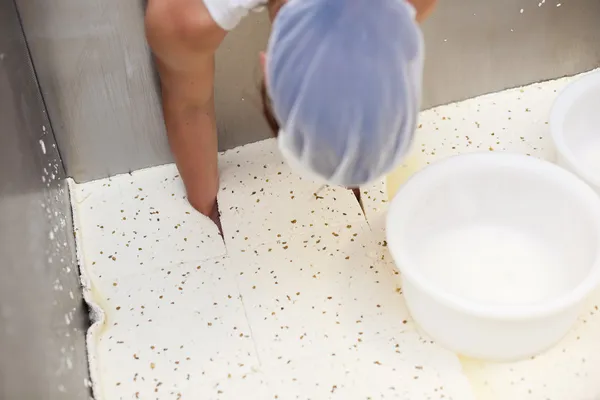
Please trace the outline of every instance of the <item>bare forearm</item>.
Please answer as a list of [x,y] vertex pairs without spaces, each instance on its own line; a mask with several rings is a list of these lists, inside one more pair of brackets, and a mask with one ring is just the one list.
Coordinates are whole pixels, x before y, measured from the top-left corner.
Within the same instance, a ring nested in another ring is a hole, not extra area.
[[218,188],[217,142],[214,108],[212,98],[204,104],[196,104],[187,102],[175,93],[163,90],[163,107],[169,143],[180,173],[185,184],[189,201],[196,209],[206,215],[210,215],[214,209],[215,201]]
[[226,34],[212,19],[202,1],[194,0],[149,0],[145,18],[146,36],[154,55],[160,76],[164,114],[169,143],[185,186],[189,202],[202,213],[209,216],[213,215],[218,187],[217,144],[213,97],[214,85],[214,53]]
[[205,215],[215,217],[216,196],[218,189],[217,140],[213,95],[214,89],[214,53],[199,51],[173,57],[157,57],[157,65],[161,80],[163,110],[169,143],[178,168],[186,188],[188,199],[192,206]]

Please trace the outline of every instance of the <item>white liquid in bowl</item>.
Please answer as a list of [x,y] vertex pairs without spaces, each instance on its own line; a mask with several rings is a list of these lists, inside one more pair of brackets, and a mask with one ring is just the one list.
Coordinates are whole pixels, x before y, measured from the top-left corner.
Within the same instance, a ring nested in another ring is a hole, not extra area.
[[511,305],[533,303],[555,297],[572,288],[573,278],[569,272],[569,266],[555,249],[535,237],[507,227],[483,226],[475,226],[447,231],[434,236],[426,242],[420,250],[419,264],[420,270],[431,283],[465,299],[492,304]]

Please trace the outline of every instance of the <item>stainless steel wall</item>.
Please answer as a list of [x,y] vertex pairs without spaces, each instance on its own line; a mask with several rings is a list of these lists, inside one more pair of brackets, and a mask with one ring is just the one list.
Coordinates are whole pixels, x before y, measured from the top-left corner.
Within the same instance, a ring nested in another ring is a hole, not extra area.
[[424,25],[427,50],[427,58],[424,77],[424,107],[426,108],[526,84],[570,75],[600,67],[600,0],[439,0],[439,8]]
[[[81,181],[171,161],[166,144],[153,71],[144,38],[142,22],[143,4],[142,0],[17,0],[50,114],[69,174]],[[507,88],[584,71],[600,66],[600,0],[441,0],[437,12],[424,26],[428,49],[425,76],[424,108]],[[250,17],[228,37],[218,56],[217,91],[216,95],[220,148],[224,149],[266,137],[267,130],[259,114],[259,101],[256,89],[260,75],[257,52],[264,49],[269,26],[264,14]]]
[[64,179],[65,175],[31,65],[13,1],[0,1],[0,400],[76,400],[89,398],[84,331],[87,327],[86,311],[82,301],[75,256],[70,207]]
[[167,146],[154,73],[145,41],[143,22],[144,8],[141,0],[18,0],[17,2],[42,90],[65,163],[69,175],[80,181],[108,176],[117,173],[166,162],[171,159]]

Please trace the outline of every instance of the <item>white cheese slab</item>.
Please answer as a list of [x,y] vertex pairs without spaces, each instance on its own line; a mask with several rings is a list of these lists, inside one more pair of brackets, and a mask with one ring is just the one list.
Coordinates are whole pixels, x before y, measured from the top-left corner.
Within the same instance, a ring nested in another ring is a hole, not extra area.
[[319,184],[298,176],[285,164],[279,152],[275,139],[269,139],[228,151],[221,155],[219,163],[221,184],[218,199],[225,242],[229,251],[249,250],[265,243],[276,241],[282,236],[289,236],[293,233],[365,220],[361,208],[352,192],[342,187],[330,186],[323,187]]
[[187,202],[182,182],[174,165],[167,165],[74,186],[74,208],[80,228],[77,233],[81,246],[81,256],[89,273],[107,280],[141,272],[154,267],[189,261],[196,261],[225,255],[225,247],[216,225],[209,219],[195,211]]

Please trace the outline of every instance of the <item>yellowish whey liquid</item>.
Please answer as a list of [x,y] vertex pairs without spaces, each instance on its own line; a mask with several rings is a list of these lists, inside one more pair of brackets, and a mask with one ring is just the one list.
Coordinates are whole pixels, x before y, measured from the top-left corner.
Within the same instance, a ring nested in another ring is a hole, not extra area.
[[400,187],[415,173],[417,172],[425,166],[426,162],[423,158],[420,151],[413,149],[403,164],[386,176],[386,184],[388,196],[388,200],[391,201]]

